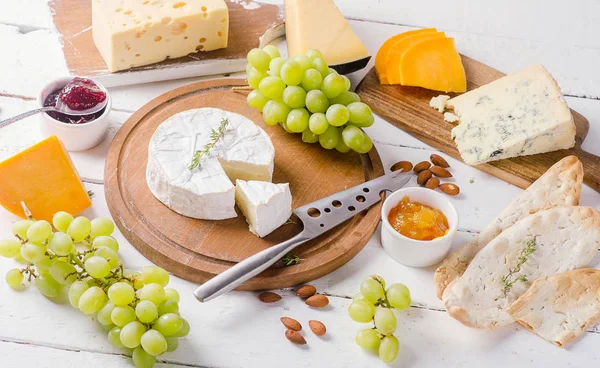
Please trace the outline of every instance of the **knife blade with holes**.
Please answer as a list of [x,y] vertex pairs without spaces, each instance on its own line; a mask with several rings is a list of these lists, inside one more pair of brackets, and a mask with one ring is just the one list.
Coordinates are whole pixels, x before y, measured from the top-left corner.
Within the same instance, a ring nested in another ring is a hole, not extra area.
[[273,246],[250,257],[216,276],[197,288],[194,292],[195,297],[201,302],[205,302],[215,298],[239,286],[244,282],[265,270],[298,246],[330,230],[361,212],[378,203],[382,198],[381,193],[387,191],[394,191],[403,187],[410,179],[410,173],[394,172],[388,174],[300,207],[294,210],[295,215],[302,221],[303,229],[299,234],[288,240]]

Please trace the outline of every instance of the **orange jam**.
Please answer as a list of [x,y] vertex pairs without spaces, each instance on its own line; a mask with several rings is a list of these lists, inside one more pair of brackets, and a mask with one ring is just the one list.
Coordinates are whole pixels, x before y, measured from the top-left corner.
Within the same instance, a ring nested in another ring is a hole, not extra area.
[[409,197],[405,196],[397,205],[391,209],[388,216],[388,220],[390,224],[396,231],[405,236],[417,240],[431,240],[445,235],[449,229],[447,218],[440,210],[422,204],[417,202],[411,202]]

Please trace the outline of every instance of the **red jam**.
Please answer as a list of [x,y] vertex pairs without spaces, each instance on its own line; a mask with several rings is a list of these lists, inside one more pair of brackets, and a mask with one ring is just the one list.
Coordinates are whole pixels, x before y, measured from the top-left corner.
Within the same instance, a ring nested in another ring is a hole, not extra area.
[[[44,106],[56,106],[59,98],[70,110],[83,110],[91,108],[105,101],[106,95],[92,80],[77,77],[65,86],[50,93],[46,98],[44,102]],[[81,124],[89,122],[98,118],[105,112],[105,107],[103,109],[93,114],[78,116],[70,115],[58,112],[47,112],[47,114],[56,120],[70,124]]]
[[106,95],[98,85],[91,80],[77,77],[75,77],[72,81],[67,84],[62,90],[59,95],[59,99],[70,109],[76,111],[84,110],[92,108],[105,101]]

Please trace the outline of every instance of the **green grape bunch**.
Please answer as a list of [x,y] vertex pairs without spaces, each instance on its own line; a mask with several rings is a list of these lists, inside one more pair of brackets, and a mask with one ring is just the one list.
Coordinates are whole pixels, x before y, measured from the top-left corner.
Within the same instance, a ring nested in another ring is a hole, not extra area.
[[26,266],[9,270],[5,277],[6,283],[13,289],[21,289],[32,283],[43,295],[52,299],[66,294],[70,305],[87,315],[95,315],[97,320],[107,332],[109,342],[117,348],[130,349],[134,365],[139,368],[150,368],[155,364],[157,356],[175,350],[178,346],[178,340],[189,333],[190,325],[179,314],[179,293],[174,289],[167,287],[170,277],[164,269],[156,266],[145,266],[138,272],[124,268],[118,255],[119,244],[112,235],[115,228],[112,219],[101,217],[90,220],[84,216],[74,217],[65,211],[54,214],[51,224],[45,220],[37,221],[31,218],[15,222],[12,226],[13,239],[0,240],[0,256],[15,259]]
[[357,94],[350,91],[351,83],[349,79],[329,67],[318,50],[310,50],[304,55],[298,55],[290,59],[283,58],[275,46],[269,45],[261,49],[252,49],[247,56],[248,63],[246,69],[248,82],[252,89],[247,98],[248,105],[260,111],[266,124],[270,126],[279,125],[289,133],[301,133],[303,141],[307,143],[319,143],[324,149],[334,149],[345,154],[351,150],[360,153],[367,153],[373,148],[372,141],[362,128],[370,127],[374,122],[374,117],[369,106],[361,101]]
[[360,286],[360,291],[354,298],[348,309],[349,316],[356,322],[365,323],[373,322],[375,327],[365,329],[359,332],[355,339],[356,343],[363,348],[378,353],[381,360],[387,363],[394,361],[398,355],[400,347],[398,339],[394,336],[397,326],[397,321],[393,309],[404,310],[410,307],[411,301],[409,289],[405,285],[398,283],[390,285],[386,291],[384,278],[374,275],[363,280]]

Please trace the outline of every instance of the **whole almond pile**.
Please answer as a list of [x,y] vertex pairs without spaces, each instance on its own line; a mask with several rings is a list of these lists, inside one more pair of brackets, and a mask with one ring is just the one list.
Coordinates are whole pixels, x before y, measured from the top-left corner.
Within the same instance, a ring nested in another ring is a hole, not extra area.
[[[305,304],[313,308],[324,308],[329,304],[329,300],[327,296],[321,294],[317,294],[317,289],[311,285],[304,285],[295,290],[296,295],[305,301]],[[293,318],[285,316],[280,318],[281,323],[286,327],[285,336],[292,344],[302,345],[308,344],[302,333],[302,326],[300,322]],[[325,324],[317,320],[310,320],[308,323],[311,331],[317,336],[324,336],[327,330]],[[273,292],[267,291],[259,294],[258,296],[259,300],[265,303],[273,303],[283,299],[280,295]]]
[[444,158],[436,154],[432,154],[430,157],[430,161],[422,161],[413,166],[412,162],[406,161],[400,161],[391,166],[392,171],[408,172],[412,169],[417,175],[417,183],[422,186],[432,190],[439,189],[445,194],[454,196],[460,194],[460,189],[457,185],[450,183],[442,183],[439,178],[449,178],[453,177],[449,170],[450,166]]

